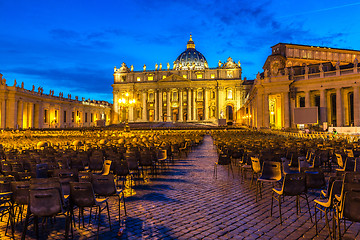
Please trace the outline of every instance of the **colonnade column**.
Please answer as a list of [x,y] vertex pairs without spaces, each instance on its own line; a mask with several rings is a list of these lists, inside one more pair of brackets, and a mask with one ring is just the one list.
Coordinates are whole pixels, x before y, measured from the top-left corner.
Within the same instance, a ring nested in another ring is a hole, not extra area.
[[203,108],[204,113],[204,120],[208,120],[209,118],[209,103],[208,105],[209,99],[209,90],[208,88],[204,88],[204,93],[203,95],[204,99],[203,101],[204,105],[203,103],[204,109]]
[[196,110],[197,112],[196,101],[196,91],[197,90],[193,89],[193,93],[192,104],[193,102],[192,107],[193,112],[192,110],[192,112],[193,120],[196,121],[197,119],[197,114]]
[[258,128],[260,128],[264,126],[263,119],[263,94],[259,93],[258,92],[257,99],[257,107],[255,111],[257,111],[257,119],[256,117],[257,121],[256,126]]
[[191,90],[192,89],[188,88],[187,101],[188,101],[187,106],[187,121],[191,121],[192,120],[191,107],[191,101],[192,97]]
[[223,93],[223,87],[218,87],[217,92],[218,93],[217,96],[217,109],[218,115],[217,113],[218,119],[223,118],[224,118],[224,113],[222,114],[221,115],[222,111],[222,106],[221,108],[223,101],[224,98]]
[[305,107],[307,108],[311,106],[310,91],[305,91]]
[[1,104],[1,120],[0,125],[1,123],[0,127],[3,128],[7,127],[6,126],[6,114],[7,116],[6,109],[6,100],[4,99],[2,99]]
[[284,101],[283,100],[284,104],[284,126],[285,128],[289,128],[290,126],[290,112],[289,108],[290,110],[289,94],[290,93],[287,92],[283,93]]
[[327,121],[327,104],[326,93],[326,89],[320,89],[320,122],[322,123]]
[[143,91],[142,94],[142,120],[145,122],[147,122],[147,98],[146,100],[147,96],[147,92],[145,91]]
[[172,121],[171,110],[171,105],[170,101],[171,95],[171,91],[169,90],[167,90],[167,117],[166,122],[170,122]]
[[183,122],[183,90],[181,89],[179,89],[179,121],[182,122]]
[[18,102],[17,115],[17,121],[16,121],[18,129],[19,128],[23,128],[23,105],[24,105],[23,101],[19,100]]
[[359,87],[360,86],[355,85],[353,88],[353,99],[354,117],[354,126],[360,126],[360,109]]
[[264,94],[264,126],[268,128],[270,126],[270,122],[269,107],[269,94]]
[[[27,115],[28,121],[27,126],[28,128],[32,128],[34,126],[33,124],[34,116],[33,118],[34,114],[33,112],[34,110],[33,106],[35,105],[31,102],[30,103],[29,101],[27,110],[28,114],[28,117]],[[61,120],[60,121],[61,123]]]
[[342,90],[341,88],[337,88],[336,91],[336,119],[337,127],[342,127],[343,125],[343,111],[342,94]]
[[163,94],[162,90],[159,90],[159,110],[158,121],[162,122],[163,120]]
[[154,120],[155,122],[159,121],[159,111],[158,113],[160,106],[158,94],[158,91],[156,90],[155,89],[154,104]]
[[26,102],[23,102],[23,110],[22,117],[23,115],[22,128],[25,129],[23,128],[28,128],[28,104],[30,103]]

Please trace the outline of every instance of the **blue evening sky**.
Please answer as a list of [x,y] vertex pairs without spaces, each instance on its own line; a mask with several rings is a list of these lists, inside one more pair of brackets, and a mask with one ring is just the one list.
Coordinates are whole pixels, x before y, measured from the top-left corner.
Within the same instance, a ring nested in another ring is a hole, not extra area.
[[85,1],[75,0],[0,0],[0,71],[7,80],[7,85],[13,85],[15,78],[20,86],[23,81],[26,89],[42,86],[46,94],[52,88],[57,96],[61,92],[75,96],[112,102],[113,68],[124,62],[129,66],[134,64],[134,70],[141,70],[145,63],[148,69],[154,69],[156,63],[166,66],[166,62],[172,63],[185,48],[191,32],[197,49],[206,57],[210,67],[216,67],[219,60],[223,62],[230,56],[237,62],[242,61],[243,76],[253,80],[257,72],[262,71],[262,67],[267,57],[271,52],[270,47],[280,42],[352,49],[360,50],[360,1],[311,0],[265,1],[175,0],[171,1],[151,0],[89,0]]

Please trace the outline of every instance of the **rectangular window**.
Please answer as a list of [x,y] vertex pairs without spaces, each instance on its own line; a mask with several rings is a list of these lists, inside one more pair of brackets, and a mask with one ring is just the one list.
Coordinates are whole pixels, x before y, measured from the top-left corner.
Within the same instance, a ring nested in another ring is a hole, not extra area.
[[44,123],[48,123],[48,111],[46,108],[44,111]]
[[154,77],[152,76],[148,76],[148,81],[153,81],[154,79]]
[[[141,81],[141,78],[139,77],[137,77],[137,81]],[[150,76],[149,75],[149,77],[150,77]]]
[[72,122],[76,121],[75,120],[75,112],[72,112]]
[[162,78],[165,79],[166,77],[166,75],[163,75]]
[[197,74],[197,79],[202,79],[203,77],[203,75],[201,74]]
[[182,77],[186,79],[187,77],[187,75],[182,75],[184,76]]
[[213,79],[215,78],[215,74],[211,74],[210,78],[211,76],[211,79]]
[[90,116],[90,122],[93,122],[93,113],[91,113]]
[[87,122],[87,112],[85,112],[85,122]]
[[64,111],[63,114],[63,122],[66,123],[67,116],[66,113],[68,112]]

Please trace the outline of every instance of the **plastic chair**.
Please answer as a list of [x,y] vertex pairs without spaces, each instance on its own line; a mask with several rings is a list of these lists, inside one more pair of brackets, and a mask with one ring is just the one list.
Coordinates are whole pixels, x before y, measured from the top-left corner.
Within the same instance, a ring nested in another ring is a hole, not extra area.
[[53,176],[59,178],[59,181],[61,185],[62,190],[64,195],[69,195],[70,193],[70,187],[69,183],[71,182],[78,181],[78,170],[76,169],[55,169],[53,173]]
[[317,210],[318,210],[324,213],[326,222],[326,225],[328,228],[330,239],[331,237],[331,232],[328,217],[328,211],[332,209],[333,209],[333,204],[335,195],[341,193],[342,185],[343,180],[336,180],[335,179],[330,182],[329,180],[329,185],[330,185],[329,189],[328,198],[319,200],[315,199],[314,202],[315,214],[314,212],[315,217],[315,221],[316,233],[318,236],[318,229],[317,222],[318,224],[317,215]]
[[109,175],[110,173],[112,161],[110,160],[104,160],[103,166],[102,170],[101,175]]
[[259,158],[255,157],[251,157],[252,174],[250,185],[251,187],[253,182],[253,181],[256,177],[256,180],[258,176],[261,172],[261,164]]
[[36,178],[48,178],[48,164],[46,163],[40,163],[42,164],[37,164],[36,167]]
[[39,238],[38,225],[38,217],[52,217],[60,214],[65,215],[66,220],[65,239],[68,239],[69,225],[70,221],[69,220],[69,216],[67,212],[63,207],[61,200],[62,196],[58,190],[59,189],[52,188],[48,189],[30,189],[29,194],[29,205],[26,216],[25,223],[21,239],[25,239],[27,229],[30,215],[34,215],[35,230],[37,238]]
[[222,153],[218,156],[218,160],[214,163],[214,175],[216,179],[217,177],[217,167],[218,165],[222,165],[227,166],[228,170],[228,177],[231,169],[231,171],[234,178],[234,175],[231,163],[231,159],[229,155]]
[[[75,206],[79,207],[79,215],[81,212],[83,223],[83,227],[84,225],[84,218],[83,211],[84,213],[84,208],[88,208],[97,207],[98,209],[98,222],[97,237],[99,233],[101,215],[101,211],[104,209],[101,209],[101,205],[105,203],[108,213],[108,218],[111,230],[110,217],[109,209],[108,205],[107,198],[102,199],[98,198],[95,198],[95,196],[93,188],[91,183],[89,182],[71,182],[70,185],[70,201],[71,205],[70,210],[72,216],[73,214],[73,207]],[[79,216],[79,228],[80,226],[80,214]]]
[[[312,221],[312,217],[311,215],[310,208],[307,195],[306,192],[306,178],[304,173],[296,173],[294,174],[289,174],[285,175],[283,182],[282,188],[281,189],[273,188],[271,206],[271,215],[272,217],[273,203],[273,199],[277,200],[279,204],[280,222],[281,226],[282,224],[281,202],[281,198],[285,196],[296,196],[296,201],[297,215],[299,212],[300,205],[299,201],[299,197],[303,197],[301,196],[304,195],[307,202],[309,212],[311,221]],[[276,196],[274,195],[277,194]]]
[[265,161],[263,165],[260,177],[257,179],[256,184],[256,201],[257,203],[258,195],[258,189],[260,193],[260,197],[262,198],[262,184],[265,182],[272,183],[273,187],[275,187],[275,183],[281,180],[282,179],[281,162]]
[[124,193],[122,189],[117,189],[115,183],[114,179],[114,175],[110,174],[108,175],[93,175],[92,179],[92,183],[94,191],[96,195],[105,197],[116,196],[118,197],[118,208],[119,212],[118,213],[120,219],[121,214],[120,209],[121,211],[121,199],[123,202],[125,215],[127,215],[126,213],[125,198]]

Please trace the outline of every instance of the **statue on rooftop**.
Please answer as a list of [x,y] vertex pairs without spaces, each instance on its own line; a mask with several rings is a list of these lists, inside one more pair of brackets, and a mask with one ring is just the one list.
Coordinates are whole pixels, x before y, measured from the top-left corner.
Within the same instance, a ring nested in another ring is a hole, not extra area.
[[144,63],[143,70],[146,71],[146,65]]
[[155,66],[155,70],[159,69],[158,68],[158,64],[156,62]]
[[167,70],[171,69],[170,68],[170,65],[168,61],[167,66]]
[[17,83],[16,79],[15,78],[13,87],[16,87]]
[[219,59],[218,66],[220,68],[222,64],[220,60]]
[[134,66],[132,65],[131,64],[130,71],[133,71],[134,70]]
[[160,63],[159,68],[159,70],[162,70],[162,63]]

